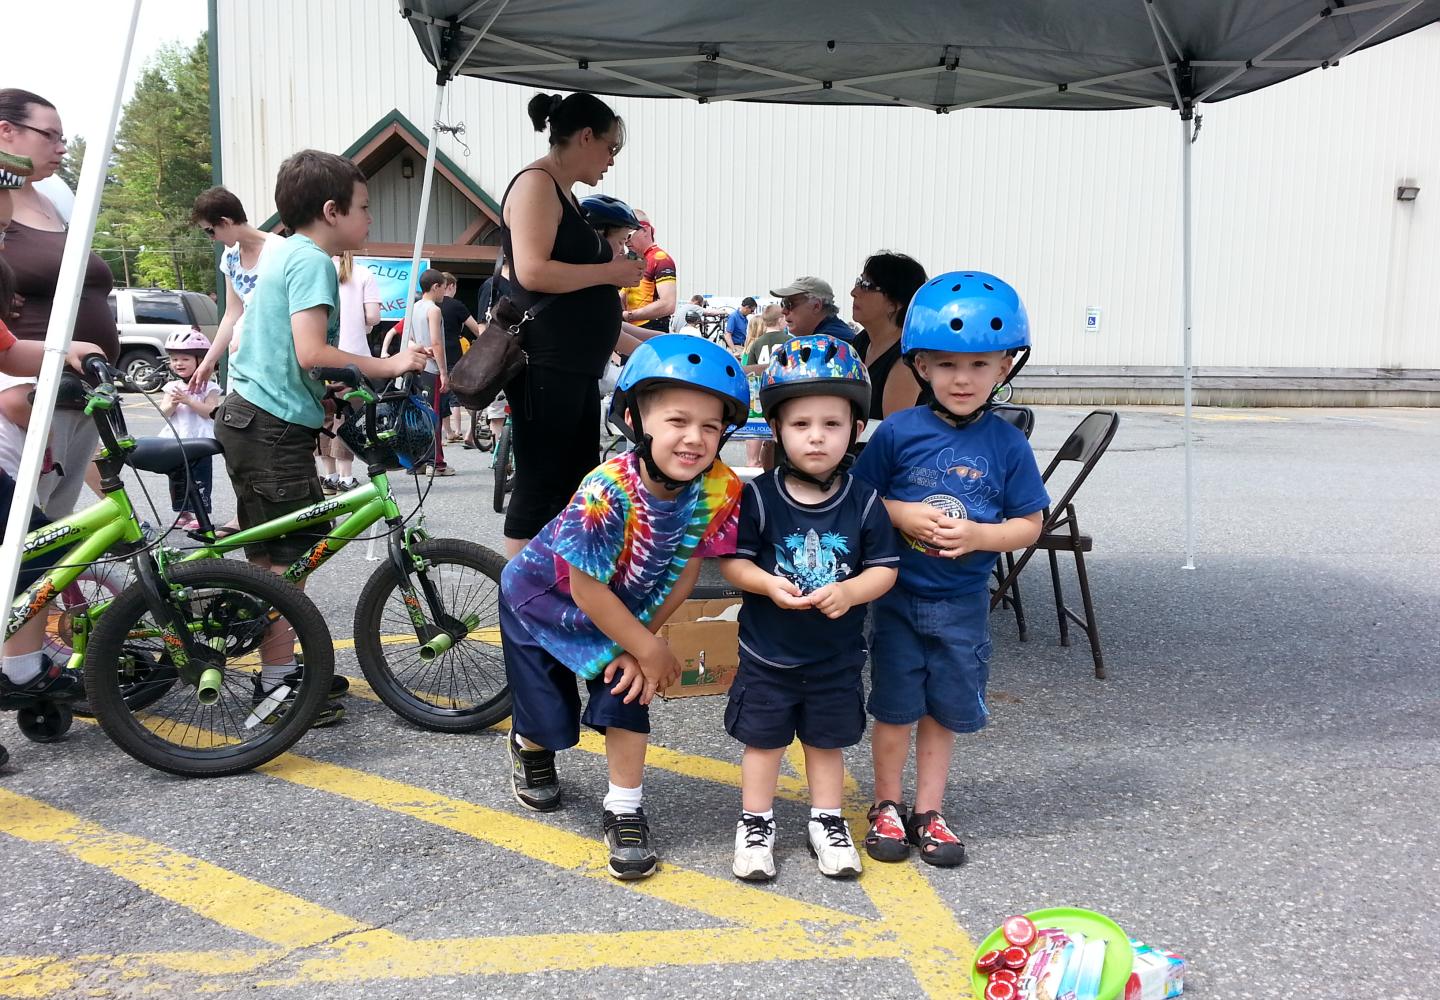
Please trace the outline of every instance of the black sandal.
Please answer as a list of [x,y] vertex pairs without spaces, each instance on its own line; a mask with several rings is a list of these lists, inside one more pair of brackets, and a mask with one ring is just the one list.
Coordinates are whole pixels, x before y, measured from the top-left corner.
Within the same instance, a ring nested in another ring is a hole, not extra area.
[[904,806],[891,800],[883,800],[872,806],[866,815],[870,825],[864,841],[866,852],[872,859],[883,862],[896,862],[905,860],[909,855],[911,846],[908,840],[905,826],[906,814]]
[[955,867],[961,865],[965,858],[965,847],[949,828],[943,816],[936,809],[909,816],[906,826],[910,841],[919,848],[921,859],[928,864],[939,867]]

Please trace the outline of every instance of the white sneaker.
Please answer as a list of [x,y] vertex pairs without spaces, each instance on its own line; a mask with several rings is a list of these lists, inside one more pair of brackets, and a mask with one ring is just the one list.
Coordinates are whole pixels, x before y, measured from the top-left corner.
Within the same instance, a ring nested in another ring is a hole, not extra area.
[[810,818],[807,829],[809,852],[816,858],[820,872],[828,877],[838,878],[858,876],[862,870],[861,860],[852,840],[848,826],[842,817],[831,815]]
[[736,877],[743,880],[762,881],[773,879],[776,873],[773,850],[775,839],[775,825],[773,819],[766,819],[753,814],[743,813],[736,828],[734,862],[731,869]]

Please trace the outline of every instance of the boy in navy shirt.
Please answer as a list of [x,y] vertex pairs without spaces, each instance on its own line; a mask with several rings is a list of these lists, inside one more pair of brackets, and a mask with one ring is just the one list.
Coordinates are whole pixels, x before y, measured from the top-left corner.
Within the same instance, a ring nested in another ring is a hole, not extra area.
[[848,456],[869,411],[870,385],[864,366],[845,342],[823,335],[792,338],[777,349],[762,380],[758,399],[777,441],[778,468],[747,485],[743,493],[735,555],[722,563],[725,579],[745,592],[739,620],[740,667],[730,692],[725,718],[727,732],[745,744],[742,766],[742,812],[736,830],[733,872],[740,879],[765,880],[775,877],[773,799],[784,749],[798,736],[804,751],[812,802],[807,843],[823,874],[833,877],[858,876],[862,866],[841,811],[844,770],[841,748],[856,745],[864,734],[864,606],[893,587],[898,559],[893,531],[878,492],[848,475]]
[[[1020,431],[988,411],[994,390],[1017,372],[1016,353],[1029,350],[1028,317],[1016,292],[1002,280],[981,272],[951,272],[923,284],[909,306],[901,338],[902,355],[933,394],[933,402],[897,413],[882,425],[857,461],[854,475],[878,488],[902,541],[898,586],[874,605],[869,710],[875,721],[872,737],[876,803],[870,811],[866,850],[877,861],[902,861],[914,845],[926,863],[948,868],[964,862],[964,847],[941,813],[955,734],[979,731],[988,720],[985,692],[991,654],[988,581],[998,553],[1026,548],[1037,539],[1048,498],[1029,443]],[[914,813],[908,816],[903,805],[902,775],[914,729],[917,779]]]

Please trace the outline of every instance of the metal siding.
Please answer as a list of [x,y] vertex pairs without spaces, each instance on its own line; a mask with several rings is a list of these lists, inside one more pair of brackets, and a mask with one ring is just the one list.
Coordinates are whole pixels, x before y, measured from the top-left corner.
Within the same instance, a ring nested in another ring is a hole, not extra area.
[[[601,188],[647,210],[680,266],[682,300],[697,291],[734,296],[759,293],[802,272],[820,274],[844,297],[866,254],[882,247],[906,251],[935,272],[964,267],[992,269],[1020,287],[1033,319],[1038,365],[1171,365],[1179,363],[1179,122],[1166,110],[1100,113],[987,110],[939,116],[909,109],[809,108],[616,99],[613,104],[628,123],[628,144]],[[1196,263],[1195,362],[1207,366],[1439,367],[1440,135],[1424,110],[1440,105],[1440,26],[1433,26],[1289,83],[1203,110],[1204,123],[1194,151]],[[343,150],[394,106],[423,130],[431,120],[434,78],[390,0],[219,0],[225,178],[258,220],[271,214],[274,173],[283,157],[304,146]],[[463,79],[449,86],[441,120],[467,124],[463,140],[442,136],[440,145],[498,201],[513,172],[546,150],[523,112],[531,90]],[[1415,176],[1423,190],[1417,203],[1395,203],[1394,183]],[[1100,333],[1083,332],[1085,309],[1103,309]]]

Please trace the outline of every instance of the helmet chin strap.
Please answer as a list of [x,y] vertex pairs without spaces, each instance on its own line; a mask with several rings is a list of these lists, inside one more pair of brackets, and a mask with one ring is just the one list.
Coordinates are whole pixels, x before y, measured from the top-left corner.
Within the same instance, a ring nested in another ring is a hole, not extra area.
[[[709,472],[718,456],[718,449],[715,457],[707,467],[695,476],[684,480],[678,480],[665,473],[659,466],[652,454],[653,437],[643,432],[638,409],[631,413],[634,422],[632,441],[636,442],[633,450],[644,464],[645,472],[655,481],[670,490],[680,491],[702,479]],[[733,431],[722,434],[718,447],[723,447]]]

